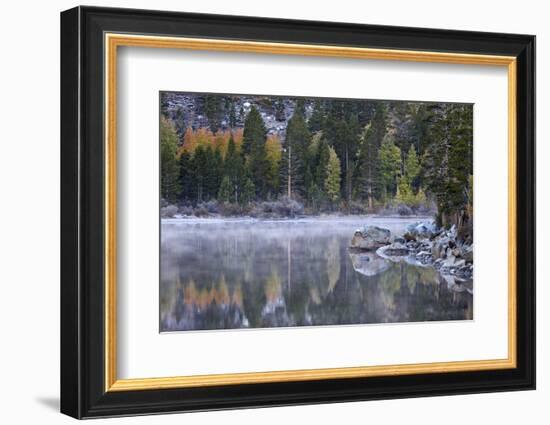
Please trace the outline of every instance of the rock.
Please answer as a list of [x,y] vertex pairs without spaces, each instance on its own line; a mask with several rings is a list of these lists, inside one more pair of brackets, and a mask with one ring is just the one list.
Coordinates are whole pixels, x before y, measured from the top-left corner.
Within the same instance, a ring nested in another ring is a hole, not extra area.
[[402,237],[397,237],[397,236],[393,238],[393,243],[397,243],[406,244],[407,241]]
[[355,271],[363,275],[368,276],[373,276],[378,274],[388,269],[390,265],[387,261],[383,259],[374,253],[369,252],[359,253],[349,252],[353,267]]
[[449,235],[451,239],[456,240],[457,232],[457,230],[456,225],[453,224],[448,232]]
[[473,246],[469,245],[465,245],[464,247],[463,245],[462,253],[461,257],[468,263],[473,263]]
[[383,247],[380,250],[387,256],[404,256],[409,254],[409,249],[403,244],[398,242],[394,242],[393,244]]
[[438,229],[436,224],[432,222],[419,222],[410,224],[406,228],[406,232],[404,237],[409,240],[413,240],[414,239],[418,240],[423,239],[429,239],[436,235]]
[[390,230],[374,226],[366,226],[365,228],[356,231],[351,241],[351,248],[354,248],[364,250],[375,250],[383,246],[390,244],[390,238],[391,234]]
[[454,267],[461,267],[465,265],[465,261],[464,259],[461,259],[456,261],[455,260]]
[[442,264],[443,267],[453,267],[455,264],[455,258],[452,254],[448,256],[447,257],[447,258]]
[[416,239],[414,235],[412,233],[406,232],[403,237],[407,242],[411,242],[416,241]]

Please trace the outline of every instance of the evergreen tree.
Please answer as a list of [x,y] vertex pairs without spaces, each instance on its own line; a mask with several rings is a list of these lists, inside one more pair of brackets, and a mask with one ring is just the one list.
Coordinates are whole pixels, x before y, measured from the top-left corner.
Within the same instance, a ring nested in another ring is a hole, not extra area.
[[328,173],[328,166],[330,158],[330,148],[326,140],[327,139],[322,138],[319,145],[318,152],[318,158],[315,170],[314,180],[317,187],[322,188],[324,187],[324,183],[327,177]]
[[411,144],[405,161],[404,174],[412,185],[413,182],[418,176],[420,172],[420,164],[416,152],[415,145]]
[[216,149],[212,149],[212,146],[208,146],[206,150],[206,160],[207,168],[205,171],[205,178],[206,198],[211,199],[216,197],[221,183],[222,177],[223,160],[220,147],[216,147]]
[[233,97],[231,97],[229,102],[228,109],[229,109],[228,113],[229,127],[234,129],[237,125],[237,117],[235,107],[235,102]]
[[[352,113],[346,124],[344,137],[342,145],[343,173],[345,179],[344,184],[345,182],[344,191],[346,200],[349,204],[351,200],[353,192],[353,177],[356,165],[356,158],[360,140],[361,130],[357,116],[354,112],[354,109],[351,109]],[[347,104],[355,105],[355,103],[347,102]]]
[[448,226],[455,224],[459,227],[471,218],[467,216],[468,206],[468,198],[469,178],[472,168],[472,109],[470,105],[438,104],[431,107],[432,119],[429,134],[430,141],[424,156],[424,177],[428,190],[435,198],[438,209],[438,223],[443,226]]
[[282,153],[282,149],[280,140],[278,136],[269,136],[265,145],[267,166],[265,178],[266,190],[268,197],[276,196],[279,192],[280,168]]
[[191,189],[193,185],[193,174],[191,169],[192,157],[191,153],[185,150],[184,149],[179,158],[179,180],[180,194],[179,198],[182,200],[187,200],[191,198]]
[[244,184],[242,195],[241,203],[244,205],[247,205],[255,199],[256,190],[255,186],[253,182],[250,178],[247,178]]
[[296,101],[295,107],[294,114],[299,114],[303,116],[304,118],[305,114],[305,100],[302,98],[297,98]]
[[339,200],[340,196],[341,170],[340,161],[334,149],[331,147],[329,150],[329,159],[327,169],[327,175],[324,186],[328,199],[334,204]]
[[395,144],[392,136],[387,134],[384,139],[378,153],[378,157],[383,194],[383,199],[389,196],[393,196],[396,192],[398,179],[401,174],[401,151]]
[[367,199],[369,208],[372,209],[374,205],[374,199],[380,196],[381,188],[381,182],[378,158],[378,152],[382,143],[386,130],[386,109],[384,104],[380,103],[376,105],[375,113],[372,120],[364,129],[361,137],[358,158],[357,177],[358,193],[365,199]]
[[398,202],[401,202],[407,205],[413,205],[415,202],[415,197],[412,190],[409,180],[406,175],[401,175],[398,179],[397,187],[396,191],[396,195],[395,197]]
[[308,124],[310,132],[313,133],[317,132],[323,129],[324,125],[324,120],[325,120],[323,103],[320,99],[316,99],[314,103],[313,113],[308,121]]
[[217,196],[219,201],[225,202],[226,203],[231,202],[233,194],[233,190],[231,182],[229,177],[227,175],[223,177]]
[[265,141],[266,143],[266,130],[265,125],[261,116],[257,109],[253,106],[246,119],[244,129],[242,150],[247,156],[247,165],[251,179],[254,184],[256,194],[262,199],[266,193],[266,186],[265,177],[269,165],[266,158]]
[[297,195],[304,195],[306,190],[305,185],[306,164],[307,160],[308,148],[311,138],[308,128],[303,115],[298,110],[289,121],[286,132],[285,149],[281,166],[281,186],[283,193],[290,197]]
[[408,102],[396,101],[394,102],[390,102],[390,106],[388,116],[388,133],[390,133],[393,139],[394,143],[400,150],[402,157],[402,164],[405,164],[405,157],[407,154],[412,138],[412,121],[410,113],[410,105]]
[[[396,199],[408,205],[413,205],[417,204],[417,199],[413,190],[413,184],[420,172],[420,166],[414,145],[415,144],[411,144],[405,160],[404,173],[399,177],[397,187]],[[423,193],[418,198],[424,198]]]
[[205,110],[205,114],[208,119],[210,130],[214,133],[218,130],[220,125],[221,101],[221,97],[216,95],[206,95],[205,100],[205,104],[204,108]]
[[426,104],[422,103],[411,103],[409,107],[411,118],[411,132],[410,136],[412,144],[414,144],[417,153],[421,155],[425,150],[429,137],[428,135],[431,115],[430,110]]
[[244,122],[244,128],[242,148],[244,155],[250,155],[255,147],[265,144],[266,132],[266,128],[260,113],[256,107],[252,106]]
[[176,201],[179,193],[179,171],[178,162],[176,156],[178,145],[178,137],[173,123],[162,116],[160,126],[160,150],[161,172],[160,181],[161,179],[161,197],[169,201]]
[[231,201],[237,203],[239,199],[241,188],[243,184],[244,166],[242,157],[237,150],[233,137],[231,134],[229,141],[224,163],[224,174],[229,180],[232,190]]
[[215,170],[213,166],[214,158],[214,152],[211,145],[208,145],[204,150],[204,162],[205,166],[202,172],[204,179],[203,196],[203,200],[208,200],[217,194],[218,189],[216,186],[216,178],[217,170]]
[[205,189],[207,185],[207,180],[208,154],[206,149],[200,144],[195,150],[191,164],[191,170],[194,176],[194,185],[196,186],[191,189],[191,194],[196,203],[206,200],[207,194]]

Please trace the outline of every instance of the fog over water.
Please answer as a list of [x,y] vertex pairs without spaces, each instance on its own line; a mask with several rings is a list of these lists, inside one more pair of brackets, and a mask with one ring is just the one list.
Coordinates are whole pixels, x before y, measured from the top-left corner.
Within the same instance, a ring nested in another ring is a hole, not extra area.
[[472,319],[473,311],[472,293],[452,287],[433,267],[424,267],[404,261],[394,262],[382,259],[371,253],[353,253],[347,249],[355,230],[365,225],[375,225],[389,229],[394,234],[401,235],[408,224],[420,218],[353,217],[311,218],[292,220],[213,219],[162,219],[161,231],[160,331],[200,330],[404,322],[455,320]]

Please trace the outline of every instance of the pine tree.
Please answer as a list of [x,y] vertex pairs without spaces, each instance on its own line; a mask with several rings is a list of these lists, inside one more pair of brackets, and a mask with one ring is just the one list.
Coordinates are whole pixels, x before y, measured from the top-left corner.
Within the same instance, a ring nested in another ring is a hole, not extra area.
[[229,123],[229,127],[234,129],[237,125],[237,117],[235,107],[235,102],[233,97],[231,97],[228,107],[229,109],[228,115]]
[[252,106],[244,122],[244,129],[242,150],[245,155],[250,155],[255,147],[265,144],[266,132],[266,128],[260,113],[256,107]]
[[418,176],[420,172],[420,165],[417,154],[416,155],[416,150],[413,144],[411,144],[405,161],[404,174],[412,185],[414,181]]
[[331,147],[329,150],[329,158],[327,170],[327,176],[324,183],[324,187],[327,194],[328,199],[334,204],[339,200],[340,196],[341,170],[340,161],[334,149]]
[[381,192],[381,184],[380,171],[378,159],[378,152],[382,143],[386,130],[386,109],[384,103],[378,103],[376,107],[374,115],[370,123],[366,125],[361,136],[358,156],[357,177],[358,193],[365,199],[367,199],[369,208],[372,210],[374,203],[374,199],[379,197]]
[[421,103],[411,103],[409,107],[411,118],[411,132],[410,136],[412,144],[414,145],[418,154],[421,155],[425,150],[429,138],[428,134],[429,130],[431,114],[427,104]]
[[226,203],[230,202],[232,198],[233,190],[229,177],[227,175],[223,177],[217,196],[219,201],[225,202]]
[[191,198],[190,192],[193,185],[193,174],[191,169],[192,155],[188,151],[184,150],[180,155],[179,160],[179,181],[180,193],[179,198],[182,200],[187,200]]
[[209,156],[207,164],[208,169],[208,173],[207,182],[208,187],[207,191],[210,199],[216,197],[220,186],[223,175],[222,172],[223,164],[223,160],[221,152],[221,148],[219,146],[214,149],[209,148]]
[[410,102],[395,101],[389,103],[388,122],[388,133],[392,136],[394,143],[400,150],[402,157],[402,163],[405,164],[405,157],[407,154],[412,138],[413,123],[411,118],[410,109]]
[[178,162],[176,156],[178,145],[178,139],[173,122],[169,121],[162,116],[160,126],[160,139],[161,185],[161,197],[169,201],[176,201],[179,193],[179,171]]
[[306,189],[305,182],[308,148],[311,139],[311,135],[307,127],[303,114],[297,110],[289,121],[286,132],[284,156],[281,165],[281,189],[287,196],[292,197],[299,195],[305,195]]
[[219,129],[220,123],[221,101],[220,96],[216,95],[206,95],[205,100],[205,114],[208,119],[210,130],[215,133]]
[[214,152],[211,145],[208,145],[204,151],[204,168],[202,171],[204,178],[203,200],[208,200],[217,194],[218,189],[216,186],[216,178],[217,170],[215,170],[213,166],[214,158]]
[[245,121],[242,150],[247,157],[246,164],[256,191],[256,195],[260,197],[264,197],[266,193],[266,186],[265,177],[268,167],[266,156],[265,144],[266,140],[266,130],[265,125],[261,116],[257,109],[253,105]]
[[401,202],[407,205],[413,205],[415,202],[415,197],[412,191],[411,186],[409,180],[406,175],[401,175],[398,179],[397,187],[396,191],[396,195],[395,197],[398,202]]
[[318,153],[318,158],[315,170],[314,180],[317,187],[322,188],[324,187],[324,183],[327,177],[328,173],[328,166],[330,158],[330,148],[326,140],[327,139],[322,138],[319,144]]
[[244,184],[243,189],[241,202],[243,205],[247,205],[255,199],[256,188],[253,182],[250,178],[247,178]]
[[470,219],[467,215],[469,178],[472,168],[472,110],[471,105],[441,104],[431,107],[432,121],[429,133],[429,142],[424,157],[424,177],[428,191],[435,197],[438,210],[438,223],[443,226],[448,226],[455,224],[460,227],[462,223]]
[[294,114],[299,114],[303,116],[305,116],[305,100],[302,98],[297,98],[296,100]]
[[193,156],[191,164],[191,168],[194,178],[194,185],[196,186],[191,189],[191,194],[194,200],[198,203],[203,201],[206,199],[207,195],[205,188],[207,183],[207,165],[208,155],[205,148],[200,144],[196,149]]
[[314,103],[313,113],[308,121],[308,124],[310,132],[313,133],[317,132],[323,129],[325,117],[324,113],[324,109],[322,101],[320,99],[316,99]]
[[387,134],[384,138],[378,154],[379,167],[383,193],[383,197],[392,196],[396,193],[398,179],[401,174],[401,150],[395,145],[392,135]]
[[267,193],[268,197],[275,196],[279,191],[280,170],[280,166],[282,154],[282,149],[280,140],[278,136],[274,135],[268,137],[265,145],[267,166],[265,181]]
[[224,163],[224,174],[229,180],[232,189],[231,202],[238,203],[241,189],[243,184],[244,166],[242,157],[238,151],[232,135],[229,140]]
[[[353,177],[356,165],[356,159],[359,143],[361,130],[357,116],[354,112],[354,108],[352,108],[350,113],[352,113],[346,124],[345,133],[345,137],[342,144],[343,150],[341,158],[343,159],[343,173],[345,180],[344,192],[348,205],[351,200],[353,192]],[[347,102],[347,104],[355,105],[355,103]]]

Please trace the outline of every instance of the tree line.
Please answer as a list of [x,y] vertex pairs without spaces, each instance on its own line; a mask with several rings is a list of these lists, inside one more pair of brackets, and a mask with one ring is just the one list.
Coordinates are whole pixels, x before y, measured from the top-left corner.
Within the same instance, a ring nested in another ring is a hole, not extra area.
[[[313,212],[349,209],[356,202],[373,211],[392,202],[414,207],[432,200],[436,205],[439,224],[446,225],[468,221],[472,213],[472,106],[461,104],[373,101],[367,102],[324,99],[316,99],[308,114],[303,99],[297,99],[292,116],[288,120],[283,142],[277,135],[269,135],[259,110],[253,105],[246,116],[242,127],[224,131],[214,128],[186,129],[182,138],[178,133],[177,124],[170,117],[162,116],[160,125],[161,165],[161,196],[169,202],[195,204],[210,200],[243,205],[266,200],[275,200],[281,195],[300,201]],[[275,108],[277,113],[284,115],[284,110]]]

